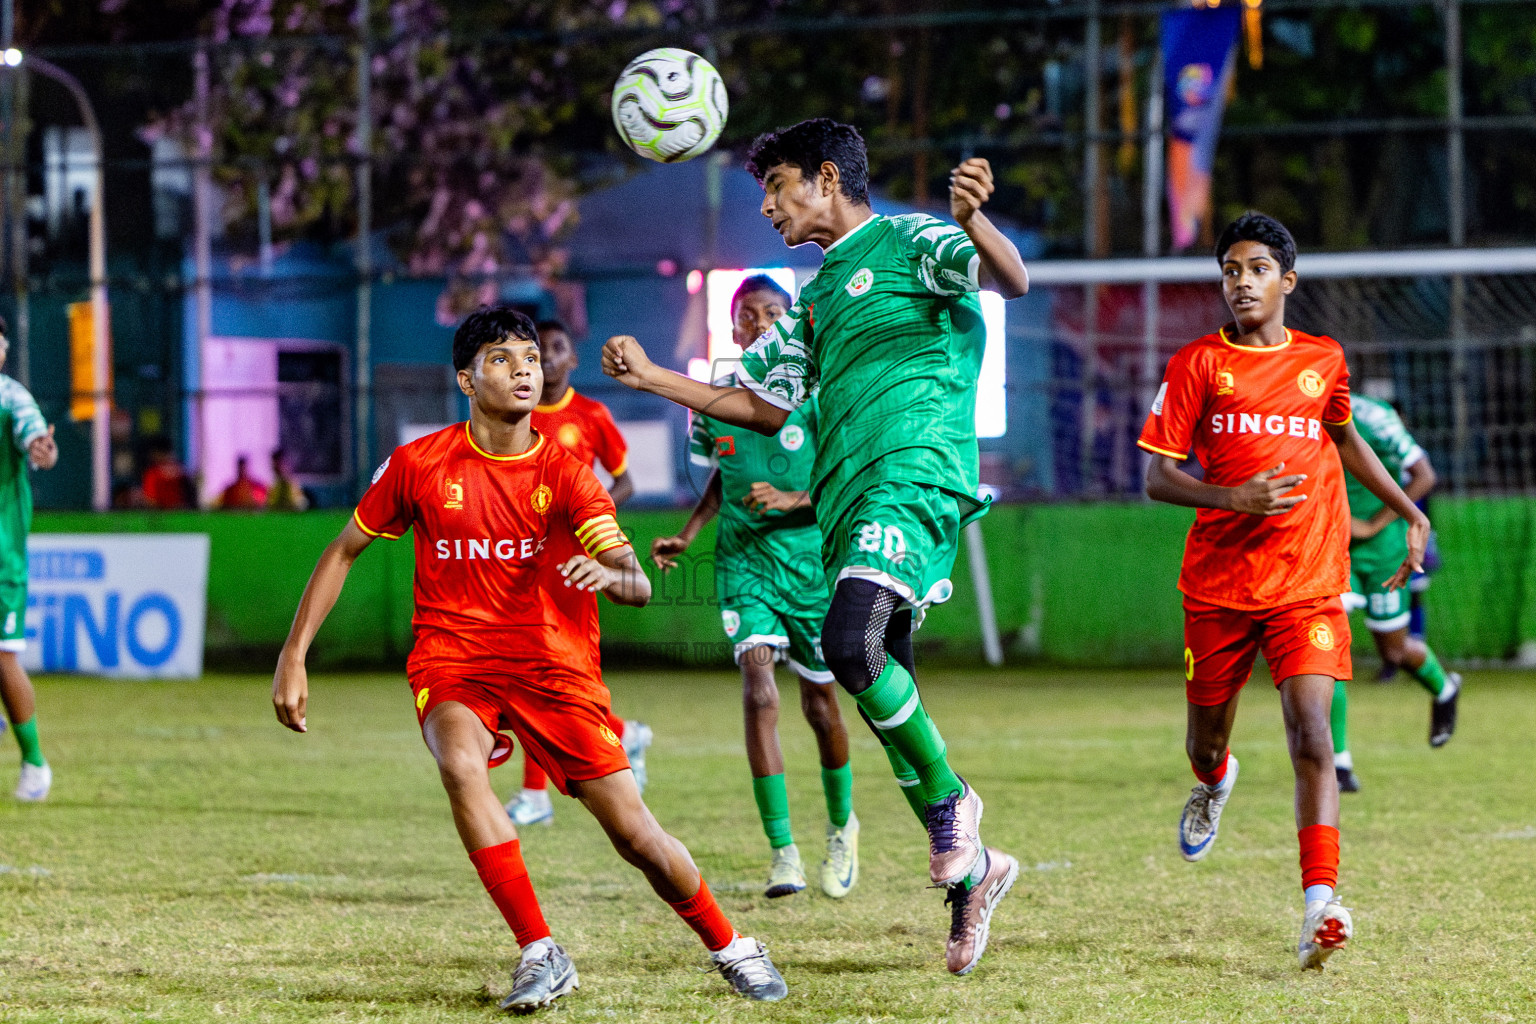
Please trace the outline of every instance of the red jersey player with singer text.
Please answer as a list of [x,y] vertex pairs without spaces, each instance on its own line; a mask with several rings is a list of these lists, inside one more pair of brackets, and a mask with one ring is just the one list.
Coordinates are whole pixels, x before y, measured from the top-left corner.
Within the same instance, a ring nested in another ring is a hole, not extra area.
[[[1356,431],[1351,421],[1348,373],[1342,348],[1331,338],[1307,335],[1284,327],[1285,298],[1296,288],[1295,243],[1282,224],[1262,214],[1247,213],[1226,228],[1215,249],[1233,322],[1174,354],[1138,443],[1151,454],[1145,485],[1150,498],[1199,509],[1188,538],[1178,587],[1184,593],[1188,716],[1186,748],[1198,780],[1180,818],[1180,847],[1187,861],[1203,859],[1215,841],[1220,816],[1238,776],[1238,763],[1227,747],[1241,691],[1261,650],[1280,693],[1296,788],[1295,804],[1305,908],[1298,954],[1301,966],[1317,968],[1352,935],[1352,919],[1335,894],[1339,861],[1338,799],[1329,718],[1335,680],[1351,678],[1349,624],[1339,596],[1348,590],[1350,529],[1343,468],[1409,523],[1409,555],[1388,587],[1402,586],[1421,560],[1430,525]],[[1191,451],[1205,473],[1200,480],[1180,467]]]
[[[575,344],[566,325],[558,320],[544,320],[536,324],[545,383],[531,418],[532,427],[543,436],[556,440],[584,466],[601,465],[613,479],[608,492],[615,506],[621,506],[633,494],[634,486],[628,470],[627,444],[607,407],[601,402],[577,393],[569,378],[578,364]],[[552,824],[554,813],[545,772],[524,749],[522,789],[506,803],[506,811],[515,825]],[[622,719],[610,709],[608,726],[619,736],[642,795],[647,781],[645,754],[652,740],[652,730],[642,722]]]
[[597,592],[634,607],[648,603],[651,587],[615,519],[613,503],[592,472],[529,423],[542,386],[537,333],[526,315],[499,306],[471,314],[455,333],[452,355],[459,385],[470,401],[470,419],[401,447],[381,466],[350,522],[322,555],[302,598],[274,678],[273,700],[279,721],[296,732],[307,732],[306,650],[338,597],[352,563],[375,538],[394,539],[415,530],[415,643],[406,668],[423,737],[438,765],[458,833],[488,893],[517,937],[522,953],[502,1009],[529,1013],[579,986],[572,959],[552,939],[522,859],[516,831],[490,785],[489,769],[509,757],[515,735],[563,791],[577,797],[594,814],[622,857],[640,869],[657,893],[697,932],[736,991],[759,1001],[783,998],[785,985],[760,944],[734,932],[682,844],[662,830],[641,799],[618,738],[607,725],[609,696],[599,670]]

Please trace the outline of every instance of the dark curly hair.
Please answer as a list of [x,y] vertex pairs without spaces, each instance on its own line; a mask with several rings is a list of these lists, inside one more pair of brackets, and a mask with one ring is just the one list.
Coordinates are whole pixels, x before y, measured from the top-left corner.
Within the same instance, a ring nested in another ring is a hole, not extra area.
[[792,300],[787,291],[770,276],[766,274],[757,274],[745,278],[733,295],[731,302],[732,315],[744,297],[755,292],[765,291],[776,294],[786,309],[792,304]]
[[840,174],[840,192],[850,201],[857,204],[868,204],[868,160],[865,142],[856,127],[824,118],[814,118],[758,136],[751,145],[746,168],[761,183],[774,166],[787,165],[799,168],[804,176],[814,175],[825,161],[838,166]]
[[1267,246],[1284,274],[1294,269],[1296,258],[1296,243],[1287,228],[1277,220],[1267,215],[1249,210],[1230,223],[1223,231],[1215,246],[1215,256],[1220,264],[1232,246],[1242,241],[1252,241]]
[[499,305],[483,307],[468,316],[457,328],[453,339],[452,352],[453,365],[456,371],[468,369],[483,346],[509,337],[538,344],[538,335],[532,318],[510,306]]

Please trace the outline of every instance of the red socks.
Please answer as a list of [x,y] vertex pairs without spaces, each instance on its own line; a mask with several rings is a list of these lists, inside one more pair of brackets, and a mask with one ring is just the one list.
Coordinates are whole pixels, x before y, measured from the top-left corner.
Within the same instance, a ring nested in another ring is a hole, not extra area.
[[698,935],[709,950],[715,952],[727,946],[736,936],[735,930],[718,905],[701,875],[698,890],[695,895],[683,901],[669,904]]
[[1336,888],[1340,855],[1340,834],[1337,828],[1321,824],[1313,824],[1298,831],[1303,890],[1316,884]]
[[513,841],[471,852],[468,856],[476,869],[486,890],[514,933],[520,947],[551,935],[540,908],[521,855],[519,841]]
[[1224,779],[1230,757],[1230,749],[1224,753],[1221,763],[1214,772],[1204,772],[1192,765],[1192,769],[1198,780],[1207,785],[1218,785]]
[[525,751],[524,760],[523,789],[532,790],[545,790],[548,786],[548,777],[544,770]]

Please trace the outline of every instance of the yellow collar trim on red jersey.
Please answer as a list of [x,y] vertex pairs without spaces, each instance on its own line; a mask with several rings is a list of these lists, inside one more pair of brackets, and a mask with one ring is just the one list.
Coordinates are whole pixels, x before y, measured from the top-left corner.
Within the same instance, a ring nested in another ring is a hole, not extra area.
[[1294,340],[1294,336],[1290,328],[1285,328],[1286,340],[1279,345],[1269,346],[1254,346],[1240,345],[1228,340],[1225,326],[1219,330],[1218,335],[1223,344],[1235,349],[1248,352],[1272,352],[1281,350],[1289,346]]
[[554,403],[547,405],[537,405],[534,411],[541,413],[555,413],[564,410],[573,400],[576,394],[573,386],[569,386],[564,395]]
[[536,441],[527,451],[514,455],[499,455],[486,451],[475,441],[469,421],[465,421],[465,435],[473,449],[482,456],[496,461],[505,462],[516,461],[528,458],[539,451],[545,440],[544,436],[535,432]]

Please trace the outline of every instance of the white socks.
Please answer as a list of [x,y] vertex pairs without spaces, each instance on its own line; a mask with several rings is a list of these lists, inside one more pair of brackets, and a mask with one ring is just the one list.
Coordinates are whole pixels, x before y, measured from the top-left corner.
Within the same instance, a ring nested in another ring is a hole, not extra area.
[[716,962],[727,963],[757,953],[757,942],[749,937],[744,937],[737,933],[731,943],[719,950],[712,951],[711,955]]
[[1304,902],[1309,907],[1316,901],[1326,902],[1333,899],[1335,895],[1334,887],[1319,884],[1307,887],[1304,891]]

